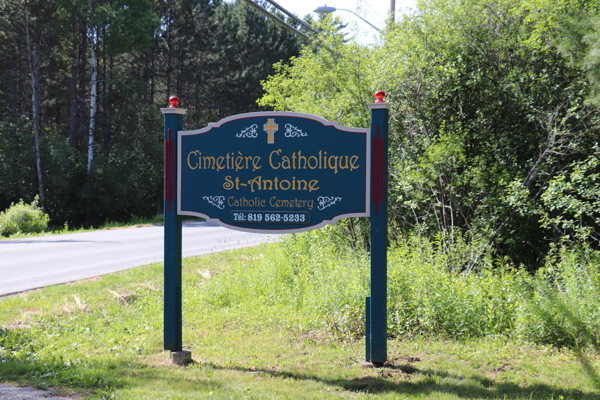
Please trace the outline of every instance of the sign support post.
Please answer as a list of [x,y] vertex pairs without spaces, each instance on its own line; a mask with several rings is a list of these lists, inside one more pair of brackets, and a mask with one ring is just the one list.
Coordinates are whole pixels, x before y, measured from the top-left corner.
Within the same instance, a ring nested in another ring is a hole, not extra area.
[[182,347],[182,217],[177,215],[177,132],[183,129],[186,110],[177,107],[180,101],[177,97],[173,96],[169,99],[170,107],[161,109],[164,115],[164,350],[171,350],[171,356],[174,362],[181,364],[191,361],[191,352],[183,352]]
[[388,213],[387,209],[388,195],[388,128],[389,104],[384,101],[384,91],[375,92],[376,102],[368,105],[372,112],[371,135],[371,203],[370,207],[371,225],[371,296],[366,301],[366,324],[371,325],[365,328],[366,352],[366,361],[370,361],[374,366],[381,366],[387,359],[387,238]]

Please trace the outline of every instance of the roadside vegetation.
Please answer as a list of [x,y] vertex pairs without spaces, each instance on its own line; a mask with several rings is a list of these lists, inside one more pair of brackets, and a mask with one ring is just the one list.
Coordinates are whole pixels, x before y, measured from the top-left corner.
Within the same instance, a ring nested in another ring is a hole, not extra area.
[[[403,243],[398,243],[390,249],[388,262],[389,334],[393,337],[440,335],[445,338],[459,340],[499,335],[512,339],[559,347],[583,348],[589,346],[600,348],[600,253],[562,249],[533,276],[524,270],[489,260],[489,265],[480,271],[456,272],[450,268],[452,261],[464,248],[447,255],[439,250],[440,242],[414,237]],[[313,323],[310,328],[325,328],[339,340],[356,339],[363,335],[364,298],[369,292],[369,264],[366,252],[349,251],[344,242],[332,240],[334,228],[328,228],[310,234],[294,235],[269,251],[269,257],[247,265],[234,266],[225,274],[218,276],[206,290],[206,301],[217,306],[226,307],[241,303],[250,308],[286,305],[304,313]]]
[[63,227],[49,226],[50,219],[48,214],[41,209],[38,204],[37,196],[31,204],[27,204],[21,199],[18,204],[13,203],[9,208],[4,211],[0,212],[0,240],[5,239],[14,239],[26,237],[41,236],[49,234],[54,235],[108,229],[113,229],[127,227],[160,224],[164,223],[164,214],[159,214],[151,218],[144,218],[132,217],[129,221],[125,222],[108,221],[96,228],[92,226],[86,228],[70,229],[66,223]]
[[358,364],[364,359],[363,306],[368,280],[367,255],[361,251],[349,251],[332,237],[332,229],[289,236],[281,243],[184,259],[184,348],[192,351],[194,363],[184,368],[171,365],[168,352],[162,351],[162,264],[155,264],[78,283],[50,287],[5,298],[0,301],[0,380],[18,382],[67,394],[76,392],[93,399],[240,399],[425,398],[439,399],[480,398],[503,399],[595,399],[600,392],[599,317],[600,270],[597,253],[562,252],[534,277],[504,265],[486,271],[459,273],[446,269],[447,260],[431,250],[436,243],[408,242],[390,249],[389,276],[389,363],[382,369],[363,369]]
[[38,205],[38,199],[37,195],[31,204],[25,204],[22,199],[16,204],[13,203],[6,211],[0,211],[0,236],[11,236],[21,234],[32,234],[41,233],[48,227],[49,217]]

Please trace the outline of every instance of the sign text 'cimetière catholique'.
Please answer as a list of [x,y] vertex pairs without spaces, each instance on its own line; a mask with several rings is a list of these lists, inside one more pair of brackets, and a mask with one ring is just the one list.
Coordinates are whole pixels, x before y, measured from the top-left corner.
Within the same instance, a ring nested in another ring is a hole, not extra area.
[[278,112],[259,112],[232,116],[199,130],[179,131],[178,150],[178,214],[199,216],[237,230],[282,233],[311,230],[345,217],[369,216],[370,204],[370,130],[340,126],[336,123],[309,114]]

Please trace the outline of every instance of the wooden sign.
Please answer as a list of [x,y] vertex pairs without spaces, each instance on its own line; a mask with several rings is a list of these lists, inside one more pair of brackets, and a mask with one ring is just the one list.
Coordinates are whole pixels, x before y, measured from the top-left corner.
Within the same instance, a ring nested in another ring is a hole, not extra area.
[[182,215],[198,216],[230,228],[249,232],[286,233],[311,230],[347,217],[371,217],[371,295],[365,299],[365,360],[381,366],[387,359],[387,265],[388,107],[382,91],[377,91],[375,103],[371,103],[372,121],[370,129],[345,127],[317,116],[299,113],[265,112],[235,115],[197,130],[183,131],[183,120],[186,110],[177,107],[180,101],[175,95],[169,99],[170,107],[162,109],[165,118],[164,137],[164,205],[165,215],[164,348],[171,351],[174,362],[183,363],[191,360],[191,353],[182,348]]
[[343,127],[334,122],[309,114],[278,112],[258,112],[231,116],[201,129],[178,132],[178,214],[198,216],[236,230],[255,232],[286,233],[311,230],[336,221],[340,218],[370,216],[370,129]]

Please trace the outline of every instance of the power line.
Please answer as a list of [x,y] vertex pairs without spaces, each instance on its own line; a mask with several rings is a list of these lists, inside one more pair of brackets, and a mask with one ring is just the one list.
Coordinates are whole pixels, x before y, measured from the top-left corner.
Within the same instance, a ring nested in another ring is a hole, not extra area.
[[277,8],[282,11],[297,22],[314,33],[317,33],[310,25],[303,20],[297,17],[293,14],[288,11],[276,2],[273,0],[265,0]]
[[[253,0],[244,0],[249,4],[276,23],[287,29],[293,33],[298,35],[310,42],[313,42],[319,45],[319,41],[318,38],[312,38],[304,33],[296,29],[278,17],[252,1]],[[304,21],[301,20],[286,10],[274,1],[272,0],[266,0],[271,4],[280,9],[296,21],[300,22],[304,26],[311,32],[315,35],[320,33],[314,29]],[[341,56],[341,54],[330,47],[331,46],[324,45],[323,47],[331,53],[337,56]]]
[[[281,26],[302,37],[309,41],[315,40],[304,33],[296,29],[278,17],[257,4],[250,0],[244,0],[249,4],[266,16]],[[310,25],[294,16],[286,10],[273,1],[267,0],[276,7],[280,7],[282,11],[291,16],[295,20],[299,22],[313,33],[318,35],[318,32],[310,27]]]

